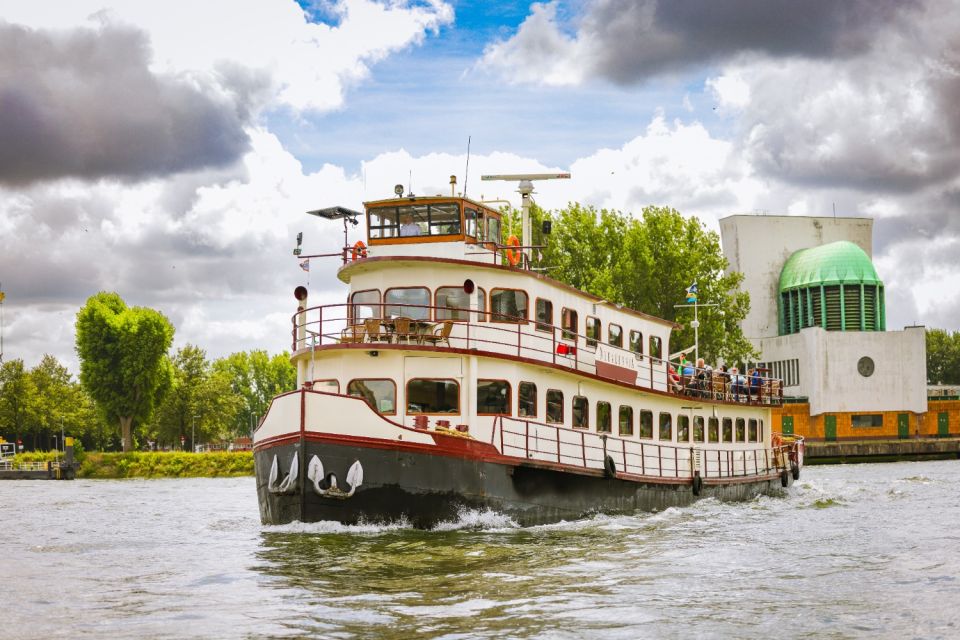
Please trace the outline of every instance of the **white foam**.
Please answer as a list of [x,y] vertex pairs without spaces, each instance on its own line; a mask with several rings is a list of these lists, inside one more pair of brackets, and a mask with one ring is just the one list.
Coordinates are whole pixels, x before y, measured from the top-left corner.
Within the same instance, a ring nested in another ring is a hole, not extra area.
[[438,531],[469,530],[513,530],[520,526],[508,516],[489,509],[484,510],[464,509],[459,512],[456,520],[438,523],[432,530]]
[[385,523],[361,523],[354,525],[347,525],[334,521],[322,521],[307,523],[296,521],[281,525],[263,525],[263,530],[267,532],[286,533],[329,534],[343,533],[350,534],[375,534],[412,528],[409,522],[404,519],[395,522]]

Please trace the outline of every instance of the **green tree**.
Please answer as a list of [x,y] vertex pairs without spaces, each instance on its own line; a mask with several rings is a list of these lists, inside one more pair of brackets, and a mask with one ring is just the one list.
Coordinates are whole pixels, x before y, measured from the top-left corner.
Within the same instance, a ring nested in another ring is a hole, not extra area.
[[108,421],[119,423],[124,451],[133,450],[133,425],[147,422],[172,383],[172,366],[167,355],[173,340],[174,328],[163,314],[152,309],[140,307],[128,307],[117,293],[101,292],[91,297],[77,315],[76,330],[76,348],[80,361],[80,381]]
[[960,384],[960,332],[950,333],[941,329],[927,329],[926,336],[927,377],[930,384]]
[[291,363],[289,353],[285,352],[271,357],[264,350],[256,350],[249,352],[237,352],[214,362],[214,370],[223,374],[232,389],[242,400],[243,404],[235,420],[234,431],[236,435],[249,434],[251,427],[257,419],[265,414],[273,397],[277,394],[296,389],[296,370]]
[[37,387],[21,359],[6,361],[0,368],[0,427],[6,436],[18,441],[29,434],[34,434],[34,448],[36,448],[36,429],[39,425],[40,409]]

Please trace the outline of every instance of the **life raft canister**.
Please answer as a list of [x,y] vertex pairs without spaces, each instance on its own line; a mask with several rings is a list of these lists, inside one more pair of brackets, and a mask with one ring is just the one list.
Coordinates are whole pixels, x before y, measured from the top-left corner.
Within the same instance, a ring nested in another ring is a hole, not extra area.
[[355,261],[359,258],[367,258],[367,248],[362,240],[358,240],[352,247],[351,258],[352,261]]
[[522,253],[519,249],[520,245],[520,241],[515,235],[511,235],[507,241],[507,245],[514,247],[516,247],[516,249],[509,248],[505,250],[504,255],[511,266],[516,266],[520,261]]

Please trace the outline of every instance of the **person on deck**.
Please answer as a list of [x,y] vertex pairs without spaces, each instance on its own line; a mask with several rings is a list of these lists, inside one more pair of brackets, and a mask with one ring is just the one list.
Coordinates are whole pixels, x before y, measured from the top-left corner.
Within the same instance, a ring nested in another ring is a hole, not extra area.
[[402,237],[419,236],[421,232],[419,225],[414,222],[412,214],[404,214],[401,218],[401,224],[399,234]]
[[750,400],[756,399],[758,402],[760,399],[761,385],[762,381],[759,368],[754,368],[751,373],[750,378]]

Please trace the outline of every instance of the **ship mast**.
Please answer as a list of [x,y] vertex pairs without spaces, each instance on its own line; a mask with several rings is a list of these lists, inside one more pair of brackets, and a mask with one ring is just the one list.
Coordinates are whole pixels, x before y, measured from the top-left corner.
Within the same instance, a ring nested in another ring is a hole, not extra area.
[[517,192],[521,194],[522,202],[521,210],[522,214],[521,227],[523,240],[521,250],[525,257],[525,262],[529,266],[531,257],[530,250],[533,244],[530,223],[530,215],[531,195],[534,191],[532,181],[537,180],[560,179],[570,179],[571,173],[532,173],[528,174],[514,174],[484,175],[480,177],[482,181],[519,181]]

